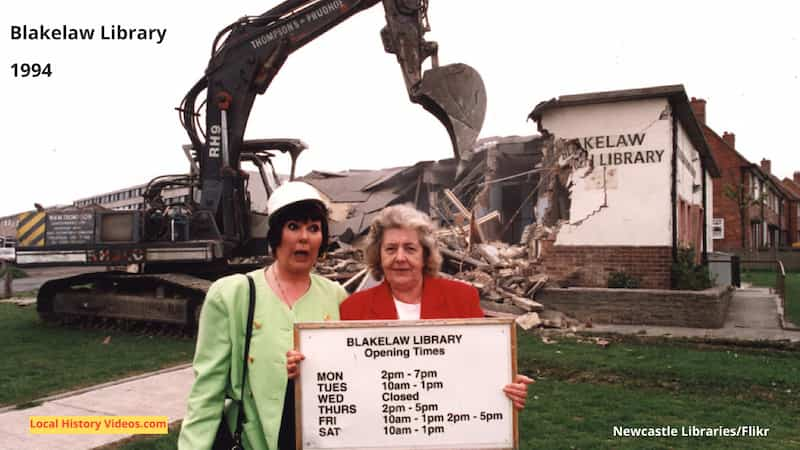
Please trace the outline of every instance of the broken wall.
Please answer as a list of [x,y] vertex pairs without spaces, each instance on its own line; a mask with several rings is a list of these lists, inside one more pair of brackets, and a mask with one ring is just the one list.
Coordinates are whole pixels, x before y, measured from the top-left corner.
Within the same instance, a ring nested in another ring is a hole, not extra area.
[[588,162],[585,167],[576,169],[570,179],[571,202],[568,222],[560,228],[555,244],[577,246],[672,246],[671,230],[670,187],[671,123],[667,99],[649,99],[636,101],[567,107],[550,110],[543,114],[540,127],[553,135],[557,139],[577,139],[582,148],[588,152]]
[[[703,209],[702,182],[706,176],[707,209],[711,209],[711,182],[701,165],[699,154],[679,120],[673,120],[674,114],[667,98],[644,99],[558,107],[543,112],[540,119],[540,130],[549,133],[556,143],[565,140],[574,140],[586,153],[586,162],[573,169],[566,184],[569,190],[569,213],[549,240],[542,242],[542,268],[573,286],[605,286],[611,272],[621,271],[638,279],[644,288],[669,288],[673,229],[672,189],[673,125],[676,137],[676,188],[675,210],[679,245],[696,247],[698,258],[702,249],[703,215],[708,218],[706,226],[710,226],[709,211]],[[545,201],[545,207],[552,208],[552,202]]]

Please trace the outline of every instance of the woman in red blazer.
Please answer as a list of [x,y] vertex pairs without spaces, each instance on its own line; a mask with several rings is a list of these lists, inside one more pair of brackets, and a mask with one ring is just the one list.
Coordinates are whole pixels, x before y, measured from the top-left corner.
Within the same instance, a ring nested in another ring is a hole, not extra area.
[[[434,227],[428,216],[408,205],[396,205],[384,209],[374,220],[370,229],[366,251],[367,265],[376,279],[385,278],[380,285],[351,295],[340,306],[340,319],[345,320],[400,320],[478,318],[483,317],[477,290],[466,283],[438,277],[442,259],[433,235]],[[527,395],[527,387],[533,380],[518,373],[512,383],[504,387],[504,391],[518,409],[524,408]]]

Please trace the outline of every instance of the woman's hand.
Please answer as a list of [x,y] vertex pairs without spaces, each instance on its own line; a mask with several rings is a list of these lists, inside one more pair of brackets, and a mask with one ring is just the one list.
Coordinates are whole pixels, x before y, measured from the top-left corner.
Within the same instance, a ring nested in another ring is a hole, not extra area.
[[503,391],[509,399],[513,402],[514,406],[518,411],[525,407],[527,396],[527,385],[535,382],[536,381],[522,374],[517,374],[514,378],[513,382],[507,385],[503,389]]
[[304,355],[298,351],[294,350],[290,350],[286,353],[287,361],[287,373],[288,379],[292,380],[296,378],[299,374],[300,369],[299,364],[302,360],[306,359]]

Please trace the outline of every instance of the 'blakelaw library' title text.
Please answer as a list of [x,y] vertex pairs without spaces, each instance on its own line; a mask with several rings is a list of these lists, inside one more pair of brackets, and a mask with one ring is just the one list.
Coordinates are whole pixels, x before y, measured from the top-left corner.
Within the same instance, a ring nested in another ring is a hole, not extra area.
[[116,24],[111,25],[103,25],[99,27],[85,28],[71,27],[66,25],[51,27],[43,25],[10,25],[11,40],[28,40],[32,41],[63,40],[73,41],[84,40],[123,41],[150,41],[160,45],[165,39],[168,28],[156,28],[132,27]]

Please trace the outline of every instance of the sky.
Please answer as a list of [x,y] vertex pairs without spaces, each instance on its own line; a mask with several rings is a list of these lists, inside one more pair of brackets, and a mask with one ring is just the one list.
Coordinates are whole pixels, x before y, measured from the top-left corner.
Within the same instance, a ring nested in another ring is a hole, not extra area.
[[[562,95],[683,83],[689,96],[707,99],[707,124],[721,135],[725,130],[736,133],[736,149],[752,162],[771,158],[773,173],[782,179],[800,168],[800,156],[793,137],[800,115],[800,29],[795,25],[800,7],[791,2],[629,1],[430,0],[429,15],[432,30],[425,37],[438,42],[440,64],[467,63],[480,72],[486,86],[488,105],[481,137],[535,134],[537,125],[526,117],[538,102]],[[0,111],[3,141],[0,163],[0,217],[31,209],[34,202],[52,206],[145,182],[158,175],[188,172],[188,163],[180,146],[189,141],[174,109],[205,69],[216,32],[243,15],[259,15],[277,3],[246,0],[235,2],[141,0],[134,2],[32,0],[5,4],[0,15],[3,107]],[[444,127],[418,105],[409,103],[396,57],[384,52],[378,32],[385,23],[380,3],[339,25],[290,56],[265,95],[257,97],[244,138],[300,138],[310,146],[300,157],[298,175],[314,170],[378,169],[452,157],[452,148]],[[11,28],[21,26],[96,28],[120,25],[130,28],[166,28],[165,41],[102,41],[12,40]],[[12,64],[50,63],[51,77],[13,77]],[[288,157],[277,161],[278,171],[288,173]]]

